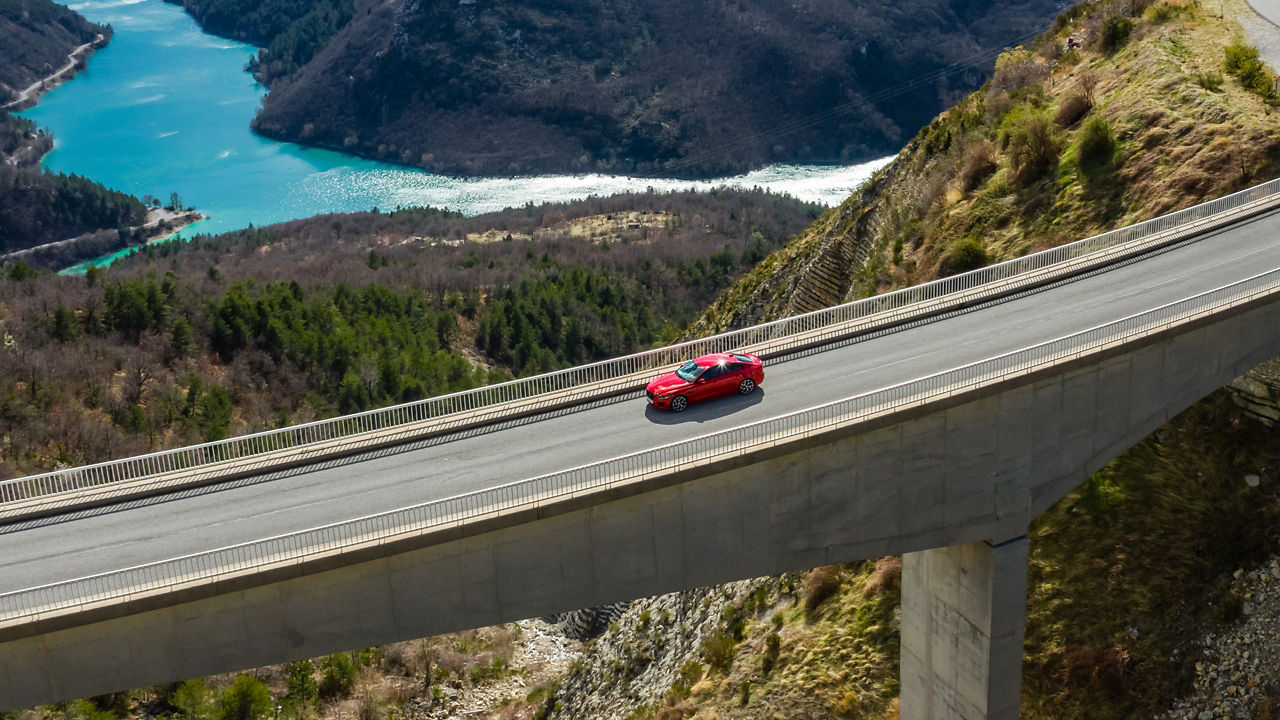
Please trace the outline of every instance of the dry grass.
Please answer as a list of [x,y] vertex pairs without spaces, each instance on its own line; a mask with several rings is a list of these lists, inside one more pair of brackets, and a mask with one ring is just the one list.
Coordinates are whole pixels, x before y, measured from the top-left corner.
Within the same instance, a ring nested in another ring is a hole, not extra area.
[[805,576],[804,591],[804,606],[807,613],[811,614],[815,612],[821,604],[834,595],[839,590],[841,582],[841,565],[829,565],[813,569]]
[[901,587],[902,557],[896,555],[882,558],[876,561],[872,572],[865,582],[863,588],[863,596],[868,597],[882,596],[888,589]]

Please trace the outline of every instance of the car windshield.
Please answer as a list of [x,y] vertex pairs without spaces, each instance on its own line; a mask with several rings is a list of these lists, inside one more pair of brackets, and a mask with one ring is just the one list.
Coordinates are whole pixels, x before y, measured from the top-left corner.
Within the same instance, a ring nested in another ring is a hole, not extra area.
[[701,375],[705,368],[697,365],[694,361],[689,361],[676,370],[676,374],[684,381],[692,383]]

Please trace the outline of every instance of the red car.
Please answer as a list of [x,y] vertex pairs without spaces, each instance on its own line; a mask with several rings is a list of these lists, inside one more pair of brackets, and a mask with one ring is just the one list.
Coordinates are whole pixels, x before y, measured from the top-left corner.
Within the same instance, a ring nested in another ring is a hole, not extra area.
[[649,383],[646,389],[648,400],[656,408],[682,412],[692,403],[715,397],[736,393],[746,395],[752,393],[763,381],[762,359],[754,355],[733,353],[717,353],[699,357],[686,363],[673,372],[659,377]]

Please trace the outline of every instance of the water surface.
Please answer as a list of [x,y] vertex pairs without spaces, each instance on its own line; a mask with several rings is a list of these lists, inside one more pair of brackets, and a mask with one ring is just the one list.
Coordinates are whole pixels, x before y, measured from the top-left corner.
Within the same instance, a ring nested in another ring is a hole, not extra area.
[[889,158],[852,166],[775,166],[741,176],[699,182],[593,175],[477,179],[444,176],[334,152],[266,139],[252,133],[248,126],[266,91],[243,68],[257,48],[204,33],[180,7],[157,0],[90,0],[70,6],[92,21],[114,26],[113,42],[90,59],[87,70],[43,97],[38,105],[23,114],[53,132],[56,144],[43,163],[52,171],[79,174],[136,196],[152,195],[167,203],[172,192],[209,218],[183,230],[182,236],[219,232],[327,213],[428,205],[476,214],[508,207],[641,190],[759,186],[828,205],[839,203]]

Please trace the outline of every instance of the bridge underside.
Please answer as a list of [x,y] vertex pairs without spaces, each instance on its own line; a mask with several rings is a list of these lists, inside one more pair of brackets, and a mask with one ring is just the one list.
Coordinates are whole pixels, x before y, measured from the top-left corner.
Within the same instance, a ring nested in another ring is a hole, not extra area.
[[[1280,303],[1236,308],[1204,321],[1060,366],[850,428],[622,488],[453,528],[429,536],[275,571],[0,629],[0,707],[21,707],[257,666],[826,564],[904,553],[903,719],[1017,717],[1016,689],[1025,598],[1026,531],[1030,521],[1090,474],[1181,410],[1280,350]],[[967,658],[963,674],[948,668],[960,651]]]

